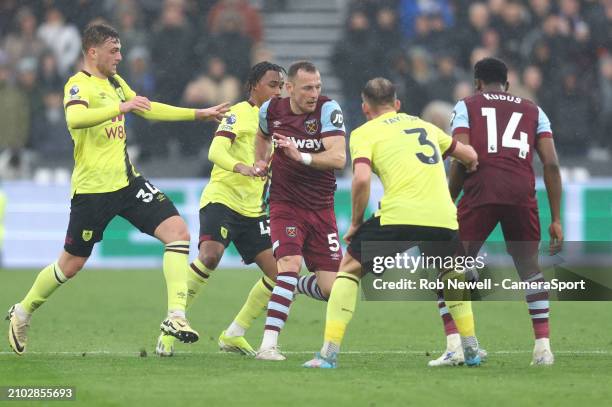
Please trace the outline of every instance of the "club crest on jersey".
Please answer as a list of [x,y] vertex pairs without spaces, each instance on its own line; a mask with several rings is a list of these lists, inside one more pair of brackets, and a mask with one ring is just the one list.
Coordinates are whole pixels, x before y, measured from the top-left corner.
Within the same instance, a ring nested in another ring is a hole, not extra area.
[[307,134],[311,135],[311,136],[316,134],[319,128],[318,121],[317,119],[309,119],[304,122],[304,127]]
[[76,85],[75,85],[71,87],[70,91],[69,91],[71,96],[75,96],[79,91],[79,87]]
[[93,231],[91,230],[83,230],[82,233],[82,237],[83,241],[87,242],[90,241],[93,236]]
[[286,228],[286,232],[287,236],[293,238],[297,236],[297,227],[293,226],[287,226]]
[[231,114],[226,120],[226,123],[231,125],[236,123],[236,116],[235,114]]
[[228,230],[224,227],[222,226],[220,229],[220,233],[223,239],[227,239],[228,234]]

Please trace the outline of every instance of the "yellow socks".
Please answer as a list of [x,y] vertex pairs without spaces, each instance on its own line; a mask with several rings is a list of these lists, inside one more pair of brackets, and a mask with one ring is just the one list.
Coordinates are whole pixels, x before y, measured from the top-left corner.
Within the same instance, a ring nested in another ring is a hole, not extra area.
[[186,308],[187,296],[187,287],[186,280],[188,267],[189,241],[177,241],[166,244],[163,259],[163,271],[167,286],[168,304],[168,312],[176,311],[184,313]]
[[212,270],[207,269],[205,265],[197,258],[190,264],[190,269],[187,273],[187,307],[190,307],[204,285],[207,285]]
[[[265,276],[257,281],[250,291],[246,301],[234,320],[241,328],[245,331],[251,326],[252,322],[265,312],[275,284],[272,280]],[[229,335],[232,336],[244,336],[242,335]]]
[[33,285],[27,294],[21,302],[21,305],[26,312],[31,313],[42,305],[58,287],[68,280],[60,269],[57,262],[44,268],[38,275]]
[[328,301],[324,339],[324,346],[322,350],[322,356],[326,357],[338,352],[348,324],[352,318],[356,304],[359,285],[359,278],[351,274],[343,272],[339,272],[333,285],[331,293]]

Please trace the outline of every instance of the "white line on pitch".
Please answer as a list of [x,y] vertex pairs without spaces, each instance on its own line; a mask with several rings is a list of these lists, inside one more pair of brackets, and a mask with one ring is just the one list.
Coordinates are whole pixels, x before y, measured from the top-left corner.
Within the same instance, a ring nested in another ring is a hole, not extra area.
[[[51,356],[55,355],[70,356],[139,356],[139,351],[116,351],[94,350],[92,351],[81,351],[77,352],[57,351],[44,352],[40,351],[27,352],[26,355],[46,355]],[[342,354],[357,355],[426,355],[426,351],[418,350],[382,350],[380,351],[343,351]],[[606,350],[598,350],[566,351],[562,350],[553,352],[558,355],[612,355],[612,351]],[[531,353],[531,350],[500,350],[488,352],[491,355],[503,355],[526,354]],[[211,352],[200,352],[176,351],[176,355],[195,355],[214,354]],[[302,355],[310,355],[316,351],[312,351],[284,351],[285,354]],[[13,355],[14,352],[0,351],[0,355]],[[431,355],[441,353],[443,350],[427,351]],[[153,351],[147,354],[154,354]]]

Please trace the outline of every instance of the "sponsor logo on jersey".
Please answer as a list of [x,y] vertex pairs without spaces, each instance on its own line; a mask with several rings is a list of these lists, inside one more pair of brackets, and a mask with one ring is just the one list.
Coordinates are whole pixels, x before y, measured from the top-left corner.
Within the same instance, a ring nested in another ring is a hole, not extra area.
[[304,128],[307,134],[311,135],[311,136],[316,134],[319,128],[317,119],[309,119],[304,122]]
[[220,233],[223,239],[227,239],[228,234],[228,230],[224,227],[222,226],[220,229]]
[[341,111],[337,109],[331,112],[330,119],[331,123],[337,128],[342,128],[343,126],[343,115]]
[[82,239],[86,242],[90,241],[92,239],[93,235],[93,231],[91,230],[83,230],[82,233]]
[[318,151],[322,149],[323,145],[322,140],[318,139],[312,139],[296,138],[292,136],[288,137],[294,142],[298,149],[304,149]]
[[295,238],[297,235],[297,227],[293,226],[287,226],[286,229],[286,233],[288,237]]
[[274,128],[279,127],[280,127],[282,123],[280,121],[276,120],[272,122]]

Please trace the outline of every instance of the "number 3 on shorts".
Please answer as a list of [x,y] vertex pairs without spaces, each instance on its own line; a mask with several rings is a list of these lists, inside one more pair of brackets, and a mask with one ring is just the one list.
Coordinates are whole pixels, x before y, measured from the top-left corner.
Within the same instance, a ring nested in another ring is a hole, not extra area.
[[327,239],[328,237],[329,248],[332,252],[336,252],[340,250],[340,245],[338,239],[337,233],[330,233],[332,234],[328,234]]

